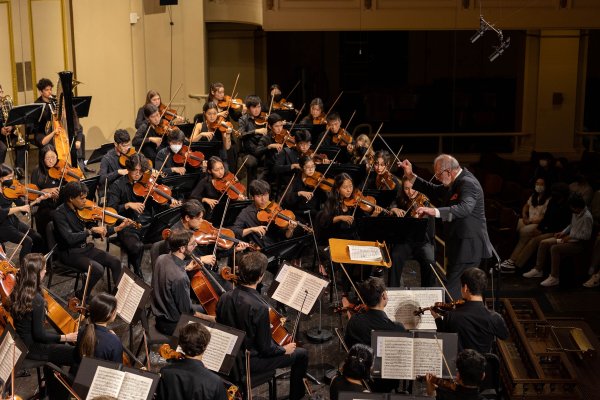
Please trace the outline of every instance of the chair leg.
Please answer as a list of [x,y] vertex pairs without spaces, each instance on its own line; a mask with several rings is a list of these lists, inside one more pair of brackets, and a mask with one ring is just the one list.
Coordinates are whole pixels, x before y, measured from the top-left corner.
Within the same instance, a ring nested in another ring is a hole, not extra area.
[[111,270],[108,268],[106,268],[107,280],[107,287],[108,293],[111,293],[112,295],[111,275]]

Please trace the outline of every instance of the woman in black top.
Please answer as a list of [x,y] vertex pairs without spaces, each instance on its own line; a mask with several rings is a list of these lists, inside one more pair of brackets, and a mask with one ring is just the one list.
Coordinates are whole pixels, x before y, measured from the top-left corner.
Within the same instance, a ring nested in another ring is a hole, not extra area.
[[[25,213],[30,213],[33,205],[48,198],[51,195],[44,195],[27,205],[23,205],[23,199],[12,200],[0,193],[0,243],[9,242],[17,244],[22,241],[19,259],[21,260],[28,254],[32,252],[43,252],[45,249],[44,242],[41,236],[27,225],[19,220],[16,213],[20,212]],[[3,186],[10,185],[14,177],[14,173],[13,169],[5,164],[0,164],[0,180]],[[17,206],[12,206],[14,202]]]
[[31,178],[31,183],[36,185],[42,191],[50,194],[50,198],[40,202],[35,213],[35,219],[36,229],[40,234],[45,235],[47,224],[51,221],[54,210],[58,204],[59,188],[59,180],[50,177],[48,170],[56,165],[58,159],[56,151],[53,145],[47,145],[42,148],[40,157],[43,161],[37,168],[33,170]]
[[[46,315],[46,303],[42,294],[41,283],[45,276],[46,268],[44,256],[38,253],[34,253],[26,256],[16,276],[15,286],[10,295],[10,312],[13,319],[16,332],[28,348],[27,358],[31,359],[51,362],[59,366],[71,366],[74,361],[73,347],[65,343],[77,341],[77,332],[60,335],[54,332],[48,331],[43,327]],[[47,378],[48,390],[51,398],[64,398],[55,394],[64,392],[60,383],[55,380],[51,369],[45,368],[44,374]]]
[[[234,159],[235,153],[235,145],[232,149],[232,138],[233,128],[230,127],[222,130],[218,128],[211,128],[212,124],[215,124],[219,117],[219,109],[216,102],[209,101],[203,106],[204,120],[201,124],[200,128],[198,132],[195,131],[191,139],[192,142],[200,141],[221,141],[223,145],[219,152],[219,156],[225,163],[229,159]],[[227,122],[226,118],[223,122]]]
[[283,206],[293,211],[297,218],[303,222],[310,222],[305,212],[309,210],[311,219],[313,222],[319,209],[324,197],[321,189],[314,190],[314,188],[306,184],[307,179],[315,174],[315,164],[312,158],[307,156],[302,156],[299,161],[302,172],[297,173],[292,182],[291,186],[286,195]]
[[370,373],[373,362],[373,352],[371,348],[363,344],[355,344],[349,351],[341,369],[341,374],[335,377],[332,381],[330,387],[330,400],[338,400],[338,396],[340,392],[369,392],[362,382],[370,378]]
[[157,107],[160,107],[161,103],[161,97],[159,93],[155,90],[150,90],[147,92],[146,99],[144,105],[139,108],[137,114],[135,122],[135,128],[138,129],[146,120],[144,113],[144,107],[148,104],[152,104]]

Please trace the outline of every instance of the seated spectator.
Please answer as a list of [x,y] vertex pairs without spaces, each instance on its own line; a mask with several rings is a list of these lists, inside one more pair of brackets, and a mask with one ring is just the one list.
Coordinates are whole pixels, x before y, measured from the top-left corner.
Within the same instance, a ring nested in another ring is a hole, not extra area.
[[589,280],[582,285],[589,288],[596,287],[600,285],[600,232],[596,237],[595,243],[593,249],[591,264],[589,271],[590,276]]
[[535,183],[534,192],[527,201],[522,210],[522,217],[519,219],[517,229],[519,237],[518,242],[509,259],[502,262],[501,267],[503,272],[514,272],[515,268],[515,261],[531,238],[539,232],[538,225],[542,220],[546,211],[550,198],[550,191],[546,183],[544,178],[538,178]]
[[544,267],[548,252],[551,254],[551,272],[547,279],[541,282],[541,285],[546,287],[559,285],[559,271],[561,258],[567,255],[572,255],[580,253],[584,250],[585,242],[590,239],[592,233],[593,221],[592,215],[587,208],[583,199],[578,193],[572,193],[568,203],[572,212],[571,224],[562,231],[555,233],[554,237],[545,239],[540,242],[537,255],[537,259],[535,267],[522,275],[527,278],[542,277]]
[[338,396],[340,392],[368,392],[362,381],[369,379],[371,369],[373,362],[373,352],[371,348],[363,344],[356,344],[350,348],[348,353],[341,369],[341,374],[333,378],[330,387],[330,400],[338,400]]
[[585,175],[580,174],[575,177],[575,181],[569,184],[569,190],[573,193],[577,193],[581,195],[585,202],[586,206],[590,206],[594,192]]

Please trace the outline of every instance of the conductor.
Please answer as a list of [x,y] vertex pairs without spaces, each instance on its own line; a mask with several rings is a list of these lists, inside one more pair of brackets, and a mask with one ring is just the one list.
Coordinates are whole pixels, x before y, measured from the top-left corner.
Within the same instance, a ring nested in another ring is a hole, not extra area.
[[440,199],[442,206],[438,208],[426,207],[420,207],[416,210],[418,215],[427,215],[442,219],[444,223],[444,229],[448,262],[446,277],[446,286],[452,298],[459,299],[461,293],[460,276],[467,268],[479,266],[482,259],[492,257],[492,247],[488,236],[484,208],[484,196],[482,188],[475,176],[467,170],[462,168],[455,158],[446,154],[441,154],[434,161],[434,177],[442,184],[435,184],[428,182],[414,174],[411,163],[406,159],[398,165],[404,169],[404,176],[412,182],[414,189],[425,194],[432,199]]

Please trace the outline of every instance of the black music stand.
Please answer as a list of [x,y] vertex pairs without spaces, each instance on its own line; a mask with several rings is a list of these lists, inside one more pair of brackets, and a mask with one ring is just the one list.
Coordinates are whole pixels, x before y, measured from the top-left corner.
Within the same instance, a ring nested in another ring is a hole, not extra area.
[[198,141],[191,144],[191,151],[199,151],[203,153],[206,160],[212,156],[220,156],[220,151],[223,147],[223,141]]
[[376,218],[368,217],[357,218],[358,235],[362,240],[384,241],[389,244],[404,243],[408,241],[420,242],[425,241],[425,237],[428,223],[428,218],[410,218],[386,217],[378,217]]
[[373,196],[376,200],[376,204],[384,208],[386,208],[390,206],[392,202],[396,199],[397,191],[395,190],[385,190],[371,189],[367,189],[362,192],[366,196]]
[[[346,173],[351,176],[353,182],[355,187],[364,180],[366,174],[364,165],[344,164],[333,164],[329,169],[328,174],[327,172],[328,177],[334,177],[341,173]],[[328,164],[317,164],[317,171],[323,173],[327,170]],[[317,153],[321,153],[321,149],[319,149]]]
[[74,96],[72,100],[75,111],[78,118],[83,118],[88,116],[91,104],[92,96]]
[[[232,226],[234,223],[237,217],[243,209],[252,204],[253,204],[253,200],[245,200],[241,201],[230,201],[229,206],[227,210],[227,214],[223,223],[223,226]],[[216,226],[220,226],[223,215],[225,209],[226,199],[227,201],[225,194],[221,199],[221,200],[213,209],[211,215],[210,221]]]
[[36,124],[40,122],[43,115],[43,111],[46,106],[46,103],[30,103],[32,104],[27,104],[13,107],[9,112],[8,118],[5,122],[5,126],[9,126],[25,124]]
[[189,139],[194,129],[195,125],[194,123],[185,123],[177,125],[177,129],[178,128],[184,133],[185,137]]
[[101,147],[93,150],[93,151],[88,160],[87,165],[96,163],[101,162],[102,158],[113,148],[114,148],[114,144],[112,143],[107,143],[102,145],[101,146]]
[[170,208],[166,210],[161,212],[154,217],[151,222],[146,228],[144,232],[143,239],[143,244],[152,244],[161,240],[162,240],[162,233],[164,229],[169,228],[174,224],[180,219],[180,207],[176,207],[174,208]]
[[297,254],[296,254],[300,247],[309,245],[312,239],[312,235],[305,235],[303,236],[282,241],[278,243],[264,248],[262,251],[268,258],[268,268],[280,265],[282,260],[290,258],[296,258]]
[[202,173],[189,173],[182,175],[174,175],[163,178],[161,178],[160,183],[172,188],[172,196],[177,199],[187,198],[191,193],[198,181],[202,177]]
[[[317,124],[319,125],[311,124],[295,124],[294,127],[294,131],[299,130],[307,130],[311,133],[312,141],[316,143],[317,138],[319,138],[326,128],[326,124]],[[293,124],[291,123],[284,124],[284,128],[289,130]]]

